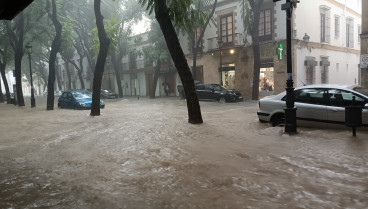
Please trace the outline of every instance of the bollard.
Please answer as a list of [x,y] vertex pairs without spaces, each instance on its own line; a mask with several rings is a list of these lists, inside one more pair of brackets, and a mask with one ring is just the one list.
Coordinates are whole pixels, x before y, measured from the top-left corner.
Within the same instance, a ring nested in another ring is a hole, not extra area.
[[353,96],[352,106],[346,106],[345,109],[345,122],[346,126],[351,127],[352,127],[353,135],[355,138],[356,134],[356,127],[360,127],[362,124],[362,107],[360,106],[356,106],[355,103],[355,96]]

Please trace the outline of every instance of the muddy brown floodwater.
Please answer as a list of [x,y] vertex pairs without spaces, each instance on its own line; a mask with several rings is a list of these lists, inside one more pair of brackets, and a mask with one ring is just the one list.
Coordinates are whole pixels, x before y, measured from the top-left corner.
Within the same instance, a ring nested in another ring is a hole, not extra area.
[[182,209],[201,208],[218,209],[257,208],[333,208],[338,209],[349,208],[368,209],[368,132],[357,131],[357,137],[353,138],[350,130],[325,130],[298,128],[299,134],[294,136],[284,135],[281,128],[259,123],[256,114],[257,102],[251,101],[224,104],[209,102],[200,102],[204,123],[200,125],[187,124],[187,113],[185,101],[175,98],[159,98],[154,100],[130,98],[119,100],[108,100],[99,117],[91,117],[88,111],[80,111],[61,109],[46,111],[46,105],[38,99],[36,108],[0,104],[0,208],[108,208],[151,209],[178,208]]

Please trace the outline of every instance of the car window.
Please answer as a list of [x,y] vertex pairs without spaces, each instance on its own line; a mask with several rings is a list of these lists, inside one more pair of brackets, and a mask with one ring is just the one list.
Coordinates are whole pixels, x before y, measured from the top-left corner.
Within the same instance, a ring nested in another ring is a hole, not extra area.
[[197,90],[204,90],[205,88],[205,86],[203,85],[197,85],[195,86]]
[[352,92],[347,91],[338,89],[330,89],[329,92],[329,105],[332,106],[344,107],[347,106],[354,105],[353,102],[353,98],[355,98],[355,105],[362,106],[364,106],[366,102],[367,101],[363,98],[357,95]]
[[205,87],[205,90],[210,90],[211,91],[215,88],[211,85],[205,85],[204,89]]
[[305,103],[322,105],[326,105],[326,103],[324,97],[326,97],[327,94],[326,94],[324,89],[315,89],[310,88],[306,89],[303,89],[295,90],[294,94],[295,96],[295,102]]
[[222,91],[227,89],[222,86],[218,84],[213,84],[209,86],[212,86],[210,87],[217,91]]
[[67,98],[67,93],[63,93],[62,96],[63,98]]
[[72,93],[75,98],[88,98],[92,97],[92,94],[85,92],[74,92]]

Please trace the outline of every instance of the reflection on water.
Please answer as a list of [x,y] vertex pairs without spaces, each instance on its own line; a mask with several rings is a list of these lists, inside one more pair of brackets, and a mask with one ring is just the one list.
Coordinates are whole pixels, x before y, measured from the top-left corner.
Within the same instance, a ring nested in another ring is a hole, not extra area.
[[8,135],[0,135],[0,208],[368,208],[368,133],[358,131],[355,139],[349,130],[322,130],[299,128],[299,134],[295,136],[283,135],[281,128],[258,123],[255,112],[257,107],[257,102],[248,102],[224,104],[206,102],[200,103],[205,123],[201,125],[191,125],[187,123],[186,102],[174,99],[138,100],[125,100],[110,102],[99,117],[90,117],[88,111],[59,110],[46,111],[41,107],[34,109],[20,109],[0,104],[0,114],[8,121],[5,125]]

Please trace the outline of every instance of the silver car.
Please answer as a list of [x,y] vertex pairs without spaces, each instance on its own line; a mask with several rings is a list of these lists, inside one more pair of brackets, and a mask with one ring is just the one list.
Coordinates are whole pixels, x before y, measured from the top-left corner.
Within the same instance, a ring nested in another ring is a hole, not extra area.
[[[295,102],[297,121],[297,126],[328,128],[336,128],[345,126],[345,106],[349,106],[353,105],[353,98],[355,98],[355,106],[363,106],[362,119],[363,126],[368,127],[368,89],[357,85],[343,85],[321,84],[319,85],[310,85],[297,88],[294,90],[295,96]],[[277,95],[263,98],[259,102],[259,109],[257,113],[260,122],[270,122],[273,126],[281,124],[284,122],[284,110],[286,107],[286,91]]]

